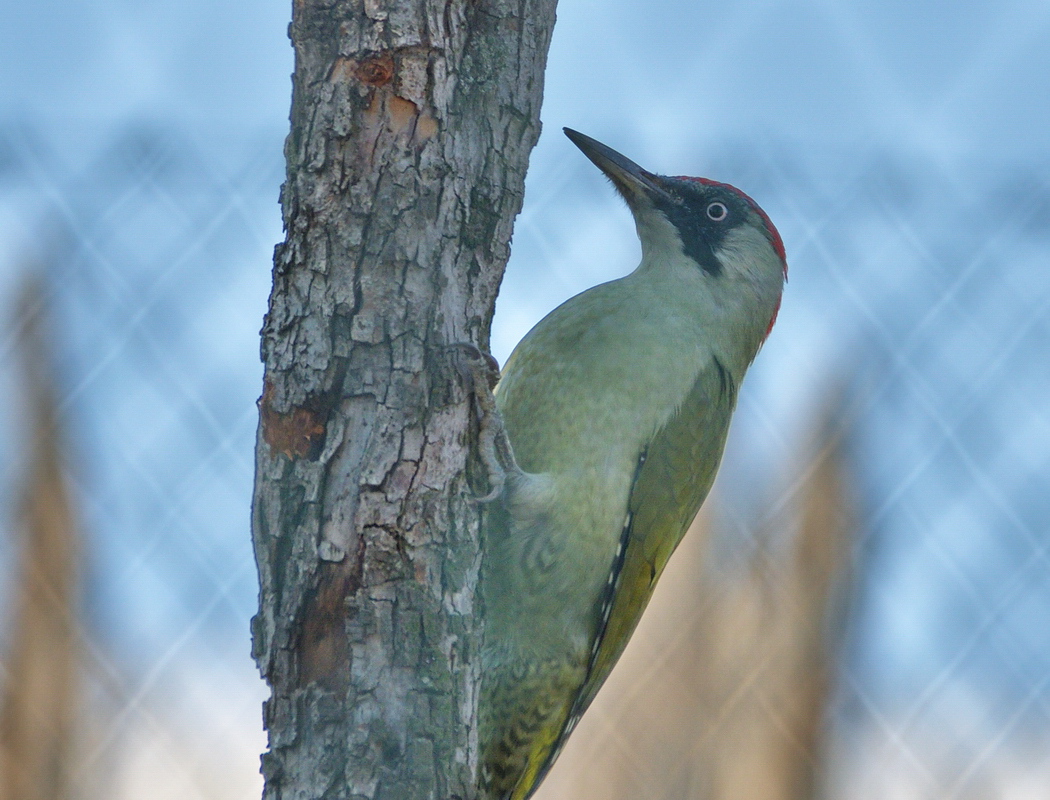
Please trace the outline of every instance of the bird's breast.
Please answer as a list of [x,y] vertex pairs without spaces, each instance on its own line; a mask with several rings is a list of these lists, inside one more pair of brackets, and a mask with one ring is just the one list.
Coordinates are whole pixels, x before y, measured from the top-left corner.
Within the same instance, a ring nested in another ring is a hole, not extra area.
[[517,491],[508,516],[487,552],[489,581],[494,585],[492,625],[513,627],[522,618],[530,619],[534,635],[518,646],[536,650],[531,657],[543,658],[546,650],[562,648],[586,650],[593,632],[595,605],[601,597],[622,532],[639,455],[686,398],[709,355],[694,323],[664,310],[629,304],[614,295],[602,298],[598,288],[575,298],[576,307],[558,309],[528,335],[509,362],[496,396],[519,465],[531,476],[529,491]]

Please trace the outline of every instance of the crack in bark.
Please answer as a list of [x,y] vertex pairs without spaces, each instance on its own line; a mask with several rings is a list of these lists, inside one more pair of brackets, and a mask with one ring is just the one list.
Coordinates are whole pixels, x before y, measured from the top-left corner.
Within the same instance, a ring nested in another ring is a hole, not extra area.
[[475,399],[446,355],[449,342],[469,342],[484,349],[515,215],[521,207],[526,159],[537,138],[543,64],[553,22],[554,0],[397,0],[365,6],[351,0],[297,2],[290,31],[296,55],[291,131],[285,146],[289,175],[281,193],[287,241],[275,248],[273,291],[261,341],[267,377],[260,409],[253,530],[260,581],[260,612],[253,621],[254,655],[274,694],[264,707],[271,749],[263,758],[266,798],[475,798],[477,665],[481,620],[473,613],[480,561],[479,516],[465,478]]

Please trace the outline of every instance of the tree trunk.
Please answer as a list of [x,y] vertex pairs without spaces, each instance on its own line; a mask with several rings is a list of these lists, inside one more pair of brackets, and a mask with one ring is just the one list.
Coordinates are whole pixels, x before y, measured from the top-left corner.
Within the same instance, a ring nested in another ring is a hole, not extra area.
[[260,414],[252,529],[260,580],[260,610],[253,622],[254,656],[273,693],[263,712],[271,746],[263,758],[266,798],[470,798],[475,795],[477,666],[482,620],[475,600],[479,563],[479,509],[464,478],[473,426],[469,387],[456,370],[451,345],[467,341],[487,350],[490,320],[508,252],[513,219],[521,207],[527,158],[538,137],[543,68],[554,20],[554,0],[295,0],[290,32],[296,55],[286,183],[281,194],[287,240],[275,250],[272,296],[262,335],[266,376]]

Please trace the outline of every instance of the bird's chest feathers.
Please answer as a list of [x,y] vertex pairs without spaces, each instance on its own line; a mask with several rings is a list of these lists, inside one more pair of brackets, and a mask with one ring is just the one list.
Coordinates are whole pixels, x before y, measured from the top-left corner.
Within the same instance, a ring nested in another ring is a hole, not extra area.
[[512,444],[525,471],[549,475],[553,480],[557,506],[567,517],[561,526],[580,545],[585,538],[601,548],[619,536],[637,460],[654,436],[681,407],[700,373],[714,358],[705,334],[702,304],[669,295],[664,287],[634,279],[634,285],[624,281],[597,287],[554,312],[528,336],[509,368],[498,394]]
[[623,313],[614,315],[603,324],[591,342],[586,334],[581,337],[578,367],[592,386],[605,388],[589,397],[594,433],[602,429],[619,433],[619,446],[606,447],[610,455],[622,448],[633,462],[639,451],[679,408],[689,393],[699,373],[710,364],[713,356],[706,323],[713,315],[705,305],[706,298],[685,286],[679,286],[679,297],[672,288],[660,286],[657,280],[651,279],[633,287],[637,305]]
[[646,271],[642,269],[624,279],[599,286],[574,298],[547,316],[523,341],[509,363],[498,391],[498,400],[520,463],[527,471],[564,473],[585,470],[594,475],[607,469],[619,476],[625,457],[632,465],[642,447],[682,405],[700,372],[712,362],[713,354],[708,327],[718,310],[711,308],[694,266],[682,265],[679,275],[672,269]]

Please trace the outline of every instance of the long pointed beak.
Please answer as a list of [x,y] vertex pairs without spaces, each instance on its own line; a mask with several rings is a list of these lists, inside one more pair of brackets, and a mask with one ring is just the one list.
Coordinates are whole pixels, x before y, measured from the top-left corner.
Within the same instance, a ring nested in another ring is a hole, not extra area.
[[616,151],[590,137],[569,128],[562,128],[565,134],[613,183],[629,205],[634,206],[637,201],[644,199],[651,203],[657,195],[668,200],[673,200],[659,184],[659,178]]

